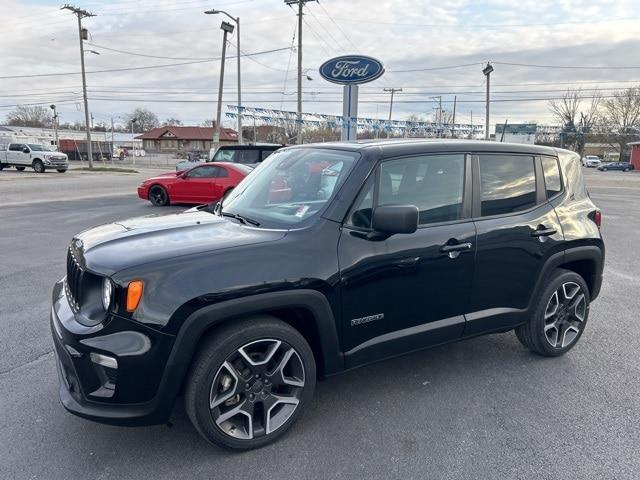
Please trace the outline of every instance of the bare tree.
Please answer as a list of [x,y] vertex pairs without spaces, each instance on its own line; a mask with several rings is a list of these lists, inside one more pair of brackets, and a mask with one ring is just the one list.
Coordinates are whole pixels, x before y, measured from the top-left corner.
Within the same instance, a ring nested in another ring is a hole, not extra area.
[[573,90],[569,89],[560,100],[554,99],[549,101],[549,107],[556,121],[562,125],[565,131],[574,132],[576,125],[576,120],[580,105],[580,90]]
[[8,125],[30,127],[47,127],[52,125],[52,116],[49,109],[42,106],[38,106],[18,105],[14,110],[7,115],[6,119]]
[[167,118],[163,123],[162,121],[162,126],[182,126],[183,124],[184,123],[180,120],[176,118],[170,117],[171,118]]
[[635,87],[624,90],[615,92],[611,97],[603,100],[602,104],[603,110],[602,121],[600,127],[601,132],[608,138],[608,142],[613,145],[617,144],[620,149],[620,158],[622,159],[627,149],[627,143],[640,134],[640,87]]
[[133,124],[133,130],[137,133],[143,133],[159,125],[159,121],[156,114],[146,108],[138,107],[133,112],[128,115],[127,126],[127,130],[131,132],[131,127],[133,119],[137,120]]

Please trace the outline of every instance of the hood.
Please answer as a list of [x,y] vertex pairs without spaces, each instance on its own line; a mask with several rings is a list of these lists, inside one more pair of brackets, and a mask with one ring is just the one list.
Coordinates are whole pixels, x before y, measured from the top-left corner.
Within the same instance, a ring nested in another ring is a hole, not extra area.
[[145,180],[144,182],[151,182],[155,180],[165,179],[170,178],[174,178],[183,172],[179,172],[173,171],[174,172],[169,172],[161,174],[155,176]]
[[89,270],[108,275],[133,266],[175,257],[279,240],[285,236],[287,232],[252,228],[195,208],[178,214],[145,216],[99,226],[85,231],[75,236],[72,242]]

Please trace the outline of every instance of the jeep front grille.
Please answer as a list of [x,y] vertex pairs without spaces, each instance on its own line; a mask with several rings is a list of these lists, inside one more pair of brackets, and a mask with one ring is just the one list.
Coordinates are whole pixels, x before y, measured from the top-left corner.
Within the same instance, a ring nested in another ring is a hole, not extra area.
[[66,292],[69,298],[69,302],[73,310],[77,312],[79,309],[82,298],[82,282],[84,273],[79,264],[73,252],[71,246],[68,251],[67,260],[67,276],[65,286]]

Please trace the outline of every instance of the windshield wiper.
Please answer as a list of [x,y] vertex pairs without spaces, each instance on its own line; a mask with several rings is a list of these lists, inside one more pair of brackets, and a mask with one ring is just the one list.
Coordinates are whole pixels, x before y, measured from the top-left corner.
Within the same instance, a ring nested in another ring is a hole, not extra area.
[[249,224],[257,227],[261,224],[257,221],[249,218],[238,214],[227,212],[222,211],[221,214],[222,216],[227,217],[233,218],[239,221],[244,224]]

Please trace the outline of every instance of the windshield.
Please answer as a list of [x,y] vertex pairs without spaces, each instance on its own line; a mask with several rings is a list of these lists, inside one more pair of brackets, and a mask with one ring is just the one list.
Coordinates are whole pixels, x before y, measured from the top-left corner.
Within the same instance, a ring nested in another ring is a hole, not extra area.
[[280,150],[270,156],[263,162],[234,189],[223,205],[223,212],[247,217],[257,221],[265,227],[278,228],[287,228],[297,225],[319,213],[332,197],[343,182],[359,155],[351,152],[316,148],[297,148],[289,150]]
[[36,144],[28,144],[29,148],[33,151],[50,151],[44,145]]

